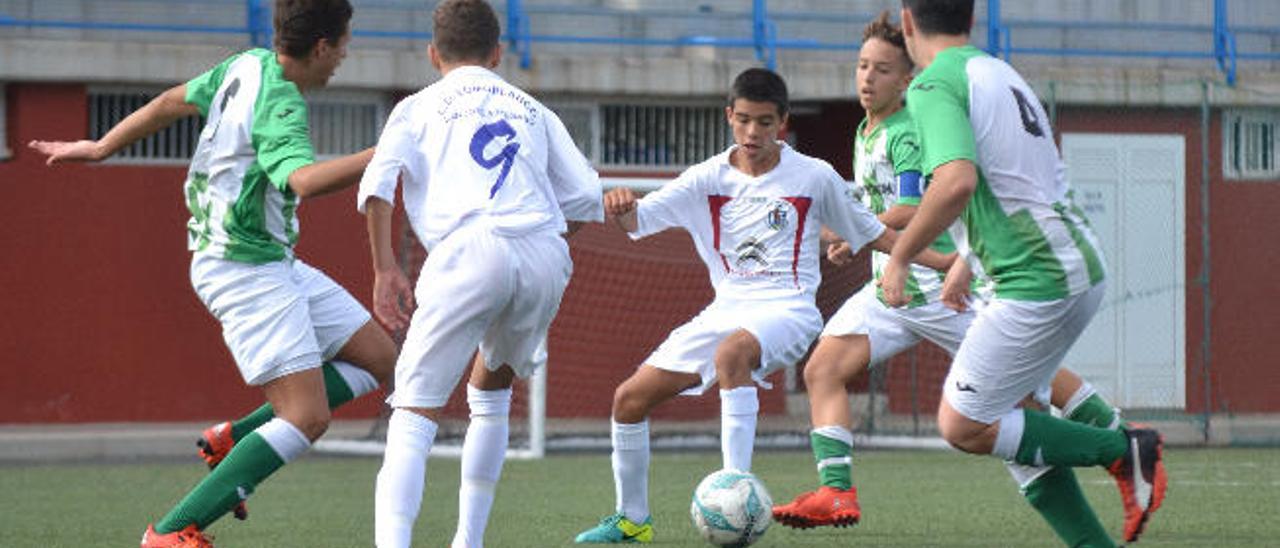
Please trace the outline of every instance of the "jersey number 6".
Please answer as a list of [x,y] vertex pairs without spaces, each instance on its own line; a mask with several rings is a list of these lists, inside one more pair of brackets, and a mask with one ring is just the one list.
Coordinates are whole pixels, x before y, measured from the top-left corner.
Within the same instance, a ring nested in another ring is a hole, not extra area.
[[[470,144],[470,152],[473,158],[478,164],[486,169],[492,169],[501,164],[502,168],[496,182],[491,188],[489,196],[491,199],[501,187],[509,174],[519,148],[519,143],[515,142],[516,132],[506,120],[499,121],[482,126],[475,133]],[[507,143],[498,154],[492,157],[485,157],[485,151],[490,143],[503,137]]]

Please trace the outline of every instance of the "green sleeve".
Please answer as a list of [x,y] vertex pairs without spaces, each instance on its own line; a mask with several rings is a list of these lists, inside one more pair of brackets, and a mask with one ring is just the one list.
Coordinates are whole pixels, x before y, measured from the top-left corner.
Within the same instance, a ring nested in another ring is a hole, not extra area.
[[252,137],[258,163],[273,185],[282,192],[288,190],[288,177],[293,171],[315,162],[315,156],[309,136],[307,106],[301,95],[291,83],[272,85],[265,81],[254,114]]
[[969,118],[967,90],[967,79],[962,72],[952,75],[947,73],[947,67],[935,67],[942,70],[927,70],[918,77],[908,90],[907,103],[911,118],[915,120],[917,130],[923,149],[921,165],[923,175],[931,175],[937,167],[955,160],[967,160],[977,165],[976,144]]
[[[897,125],[895,131],[890,134],[888,146],[890,158],[893,165],[894,174],[900,177],[903,173],[910,172],[920,173],[922,154],[921,146],[913,125],[909,122]],[[900,191],[897,203],[908,205],[919,205],[921,198],[917,196],[905,196]]]
[[195,77],[186,83],[186,91],[185,102],[197,106],[201,117],[207,117],[210,106],[217,91],[221,85],[228,68],[240,55],[233,55],[208,71]]

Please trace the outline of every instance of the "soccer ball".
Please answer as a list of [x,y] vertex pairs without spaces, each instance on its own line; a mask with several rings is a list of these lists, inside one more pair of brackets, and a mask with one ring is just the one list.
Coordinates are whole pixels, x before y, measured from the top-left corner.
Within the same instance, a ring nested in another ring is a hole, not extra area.
[[695,527],[704,539],[716,546],[746,547],[762,537],[772,522],[772,500],[762,482],[749,472],[724,468],[707,476],[697,486],[692,496],[691,515]]

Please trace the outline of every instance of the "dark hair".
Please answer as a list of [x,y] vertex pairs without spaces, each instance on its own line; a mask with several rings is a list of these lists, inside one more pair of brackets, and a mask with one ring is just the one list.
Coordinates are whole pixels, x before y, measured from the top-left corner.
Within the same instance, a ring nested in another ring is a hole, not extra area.
[[500,31],[498,19],[492,7],[483,0],[447,0],[436,7],[433,16],[434,29],[432,42],[441,59],[448,62],[485,60],[499,43]]
[[757,102],[771,102],[776,105],[780,116],[785,116],[789,110],[789,104],[787,87],[782,77],[772,71],[762,68],[750,68],[739,74],[734,80],[728,100],[730,108],[737,99],[744,99]]
[[322,38],[336,45],[347,31],[354,10],[348,0],[276,0],[274,12],[274,43],[277,50],[292,58],[303,58],[311,54],[316,45]]
[[907,52],[903,33],[899,25],[895,25],[889,21],[890,14],[886,9],[874,20],[867,24],[863,32],[862,40],[864,44],[871,39],[879,39],[899,49],[909,71],[914,65]]
[[969,35],[973,19],[974,5],[974,0],[902,0],[903,7],[910,11],[916,26],[923,34],[964,35]]

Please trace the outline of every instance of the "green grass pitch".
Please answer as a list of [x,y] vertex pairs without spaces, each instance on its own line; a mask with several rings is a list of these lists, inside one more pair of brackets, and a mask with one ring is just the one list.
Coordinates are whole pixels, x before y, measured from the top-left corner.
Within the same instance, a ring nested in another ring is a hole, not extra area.
[[[998,461],[950,452],[902,451],[862,451],[855,455],[855,477],[864,511],[863,522],[854,528],[796,531],[775,524],[757,546],[801,547],[846,546],[1060,547],[1050,530],[1023,501]],[[135,546],[146,524],[166,512],[205,471],[194,455],[190,462],[30,465],[0,465],[0,547]],[[1171,481],[1169,495],[1137,547],[1275,546],[1280,536],[1280,449],[1186,449],[1174,448],[1166,452]],[[373,486],[379,459],[312,457],[288,466],[259,488],[249,505],[251,516],[246,523],[225,517],[209,529],[219,547],[347,547],[372,545]],[[491,548],[568,546],[575,534],[612,510],[614,496],[608,455],[582,454],[506,463],[486,541]],[[699,479],[719,465],[719,453],[657,453],[653,460],[651,499],[658,546],[703,546],[687,516],[691,491]],[[441,458],[428,463],[428,486],[415,535],[415,546],[446,546],[452,537],[457,510],[458,461]],[[764,452],[755,456],[755,472],[764,480],[776,502],[785,501],[816,482],[812,456],[802,452]],[[1078,477],[1107,528],[1118,536],[1121,510],[1114,485],[1102,470],[1082,470]]]

